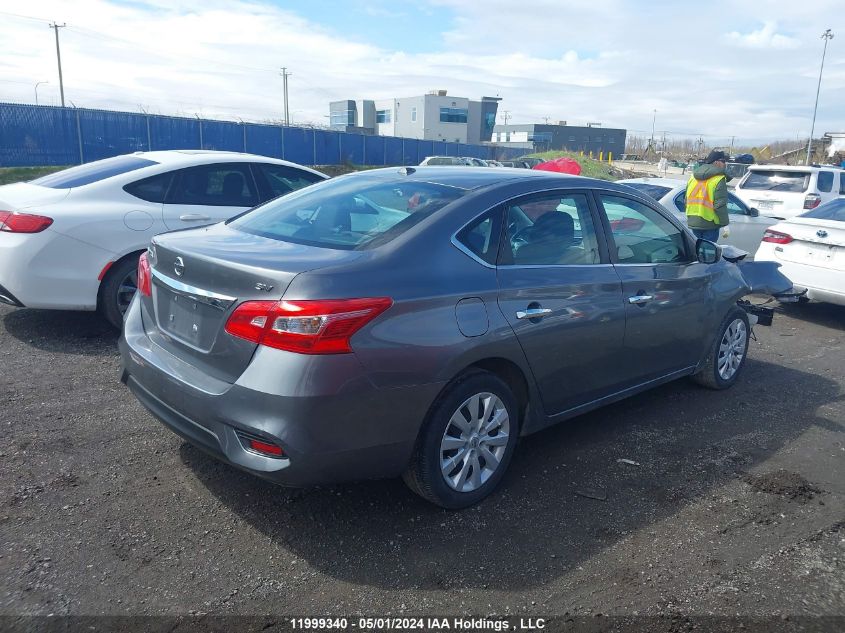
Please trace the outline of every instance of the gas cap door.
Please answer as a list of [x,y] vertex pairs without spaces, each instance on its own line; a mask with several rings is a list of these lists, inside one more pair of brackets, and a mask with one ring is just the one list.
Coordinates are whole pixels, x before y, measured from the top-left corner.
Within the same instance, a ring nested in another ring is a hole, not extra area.
[[458,326],[462,334],[467,337],[475,337],[483,335],[488,331],[489,325],[489,321],[486,307],[482,299],[475,297],[471,298],[463,298],[457,303],[455,313]]

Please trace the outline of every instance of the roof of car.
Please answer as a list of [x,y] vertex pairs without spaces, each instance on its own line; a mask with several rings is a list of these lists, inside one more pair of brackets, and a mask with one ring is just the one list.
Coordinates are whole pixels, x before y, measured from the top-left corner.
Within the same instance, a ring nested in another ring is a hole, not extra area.
[[748,169],[751,171],[783,171],[812,172],[819,169],[842,169],[841,167],[834,165],[797,165],[793,166],[785,165],[749,165]]
[[182,149],[184,150],[161,150],[142,152],[134,152],[132,155],[151,160],[161,164],[185,163],[198,164],[209,162],[217,162],[222,160],[234,162],[258,160],[277,163],[282,162],[289,162],[275,158],[246,153],[227,151]]
[[634,178],[615,181],[620,184],[646,184],[666,187],[672,189],[686,186],[686,180],[681,180],[662,177],[643,177],[639,178]]
[[366,176],[377,178],[401,178],[413,181],[419,181],[471,190],[493,185],[528,180],[546,181],[551,185],[557,187],[582,187],[599,185],[603,188],[624,192],[625,188],[619,186],[613,182],[573,175],[544,171],[505,167],[493,169],[481,169],[469,166],[414,166],[410,167],[390,167],[340,176],[344,178]]

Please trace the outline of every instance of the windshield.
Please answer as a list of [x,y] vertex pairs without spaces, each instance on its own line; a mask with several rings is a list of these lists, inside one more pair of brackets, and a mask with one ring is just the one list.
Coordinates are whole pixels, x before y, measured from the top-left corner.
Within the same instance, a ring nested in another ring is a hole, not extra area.
[[766,171],[755,170],[749,172],[747,179],[741,185],[741,189],[764,190],[801,193],[805,191],[809,184],[810,176],[810,172],[772,170]]
[[813,210],[803,214],[799,217],[845,222],[845,199],[833,200],[821,205]]
[[273,239],[329,248],[352,250],[374,247],[390,241],[433,213],[464,195],[466,190],[429,183],[400,180],[373,182],[354,178],[326,181],[269,203],[229,221],[229,225],[241,231]]
[[66,189],[90,184],[114,176],[157,164],[158,162],[136,156],[118,156],[70,168],[33,180],[31,184],[58,189]]
[[664,196],[671,190],[670,188],[652,184],[642,183],[621,183],[633,188],[647,195],[656,200],[660,200]]

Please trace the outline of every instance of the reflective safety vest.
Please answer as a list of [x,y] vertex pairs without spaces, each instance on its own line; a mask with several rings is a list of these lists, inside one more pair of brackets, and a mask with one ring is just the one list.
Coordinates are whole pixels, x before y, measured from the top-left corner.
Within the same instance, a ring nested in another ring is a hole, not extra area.
[[723,175],[718,175],[705,180],[698,180],[694,177],[691,177],[688,183],[686,193],[686,214],[689,216],[698,216],[709,222],[718,224],[718,217],[714,209],[715,191],[719,182],[726,177]]

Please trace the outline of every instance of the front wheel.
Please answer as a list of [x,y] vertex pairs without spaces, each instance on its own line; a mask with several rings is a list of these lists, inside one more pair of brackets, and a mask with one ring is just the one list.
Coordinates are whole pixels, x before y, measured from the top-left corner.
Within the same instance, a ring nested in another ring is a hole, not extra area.
[[519,414],[515,398],[507,384],[491,373],[479,371],[467,374],[448,387],[430,413],[419,438],[412,461],[403,478],[412,490],[424,498],[444,508],[457,509],[475,504],[490,494],[500,482],[511,459],[519,432]]
[[115,328],[122,329],[124,315],[128,308],[137,290],[137,278],[138,256],[129,256],[114,264],[108,271],[101,284],[98,299],[98,310]]
[[694,381],[709,388],[719,390],[728,388],[736,382],[746,360],[749,341],[750,328],[746,311],[736,306],[727,315],[720,326],[717,337],[712,345],[708,354],[699,371],[691,377]]

